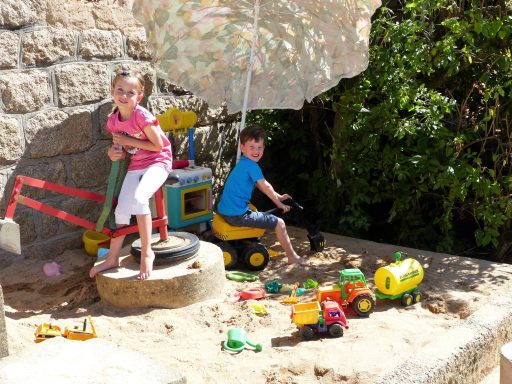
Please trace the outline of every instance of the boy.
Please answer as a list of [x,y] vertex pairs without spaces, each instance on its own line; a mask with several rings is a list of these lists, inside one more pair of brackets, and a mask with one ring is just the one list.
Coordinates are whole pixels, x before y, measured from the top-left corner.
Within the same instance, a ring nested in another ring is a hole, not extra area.
[[281,202],[292,197],[287,194],[280,195],[276,192],[271,184],[266,181],[260,168],[257,163],[263,156],[266,133],[259,125],[253,125],[243,129],[240,134],[240,147],[242,155],[239,161],[229,175],[225,184],[217,209],[218,213],[231,225],[270,229],[275,230],[276,236],[288,259],[288,264],[307,265],[307,261],[298,255],[293,248],[286,230],[284,220],[268,213],[251,211],[249,207],[249,202],[255,186],[272,200],[276,206],[286,213],[291,207]]

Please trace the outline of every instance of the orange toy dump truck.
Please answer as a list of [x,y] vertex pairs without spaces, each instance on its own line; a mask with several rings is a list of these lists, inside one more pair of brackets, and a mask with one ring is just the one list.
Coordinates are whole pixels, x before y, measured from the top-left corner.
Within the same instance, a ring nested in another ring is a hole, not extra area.
[[355,268],[341,270],[338,284],[318,288],[317,297],[318,302],[322,302],[329,299],[335,301],[344,309],[349,306],[360,316],[365,317],[369,316],[375,310],[376,301],[374,293],[368,287],[364,275],[359,269]]
[[299,303],[293,305],[292,309],[291,318],[292,322],[296,324],[299,329],[301,335],[304,340],[309,340],[313,337],[315,333],[324,333],[328,332],[331,337],[339,337],[343,336],[343,328],[347,329],[348,327],[345,315],[339,304],[331,300],[327,300],[321,303],[317,302]]

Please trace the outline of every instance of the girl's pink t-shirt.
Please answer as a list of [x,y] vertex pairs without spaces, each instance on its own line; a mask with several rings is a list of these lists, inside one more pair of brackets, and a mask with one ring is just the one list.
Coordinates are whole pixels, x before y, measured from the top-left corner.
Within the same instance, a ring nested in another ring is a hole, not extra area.
[[107,121],[107,130],[112,133],[123,133],[129,136],[142,140],[148,140],[144,132],[144,128],[151,124],[157,126],[163,141],[163,147],[160,152],[144,150],[139,148],[128,146],[123,147],[130,157],[130,162],[128,170],[140,170],[145,169],[152,165],[159,165],[165,168],[168,173],[172,172],[172,150],[170,142],[161,129],[156,118],[145,108],[137,105],[130,119],[124,121],[120,121],[119,116],[119,111],[116,111],[110,115]]

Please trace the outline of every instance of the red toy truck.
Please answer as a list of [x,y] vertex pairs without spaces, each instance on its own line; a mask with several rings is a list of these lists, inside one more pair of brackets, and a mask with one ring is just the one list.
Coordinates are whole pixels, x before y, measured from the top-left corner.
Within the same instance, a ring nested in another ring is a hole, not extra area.
[[292,308],[291,319],[298,327],[303,340],[309,340],[313,337],[315,333],[324,333],[328,332],[331,337],[339,337],[343,336],[343,328],[348,329],[347,320],[344,313],[339,304],[331,300],[325,300],[320,305],[319,301],[294,304]]

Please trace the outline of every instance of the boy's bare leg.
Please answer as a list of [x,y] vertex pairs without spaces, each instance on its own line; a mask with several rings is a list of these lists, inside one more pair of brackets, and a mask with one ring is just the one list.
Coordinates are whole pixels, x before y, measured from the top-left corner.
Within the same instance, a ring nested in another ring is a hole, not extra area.
[[277,225],[275,229],[276,236],[280,244],[284,250],[286,255],[288,259],[288,264],[308,265],[308,262],[303,258],[298,255],[294,250],[286,230],[286,226],[283,220],[279,217]]
[[144,215],[136,215],[139,232],[141,243],[141,251],[140,272],[138,278],[142,280],[148,279],[153,269],[153,264],[155,256],[153,251],[151,248],[151,238],[152,220],[150,214],[146,214]]
[[126,235],[122,235],[111,239],[110,244],[110,249],[105,261],[104,261],[99,264],[92,267],[89,273],[90,278],[95,278],[96,274],[102,271],[117,267],[119,266],[119,258],[125,236]]

